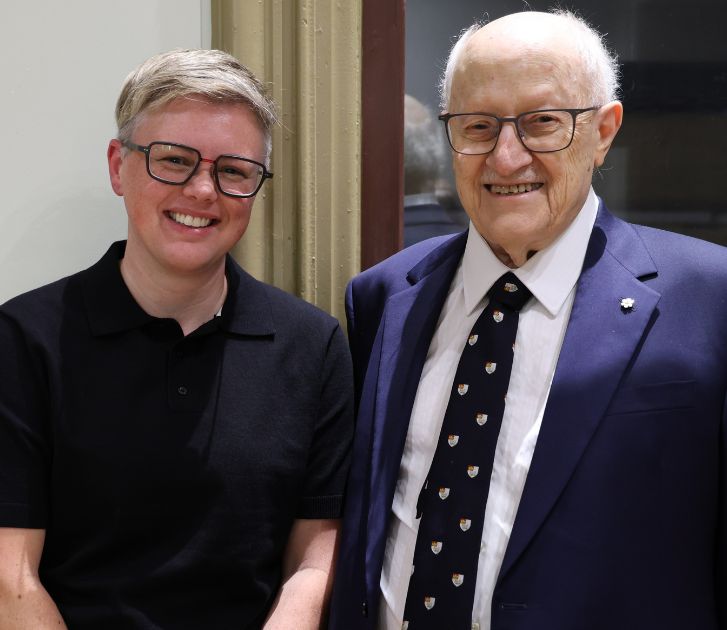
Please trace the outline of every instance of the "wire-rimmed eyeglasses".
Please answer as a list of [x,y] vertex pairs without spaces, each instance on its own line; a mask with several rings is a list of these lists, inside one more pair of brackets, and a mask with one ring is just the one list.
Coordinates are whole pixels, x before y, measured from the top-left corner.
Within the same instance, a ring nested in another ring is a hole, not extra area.
[[525,148],[534,153],[546,153],[559,151],[568,148],[573,140],[577,116],[583,113],[600,109],[597,105],[592,107],[575,109],[544,109],[525,112],[513,117],[501,117],[485,112],[442,114],[437,118],[443,121],[450,145],[455,152],[470,155],[481,155],[489,153],[494,150],[504,123],[514,123],[518,137]]
[[191,147],[175,143],[162,141],[154,141],[145,146],[123,140],[122,144],[128,148],[145,154],[147,171],[150,177],[165,184],[178,185],[186,184],[194,175],[202,162],[207,162],[213,165],[212,170],[215,182],[220,192],[231,197],[243,198],[252,197],[258,192],[265,180],[273,177],[273,173],[269,172],[264,164],[242,156],[230,154],[219,155],[215,160],[203,158],[199,151]]

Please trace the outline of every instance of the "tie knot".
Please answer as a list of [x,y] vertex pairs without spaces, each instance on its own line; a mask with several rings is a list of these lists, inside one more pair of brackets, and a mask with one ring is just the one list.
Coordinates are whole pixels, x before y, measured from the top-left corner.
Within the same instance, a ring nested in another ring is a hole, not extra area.
[[508,272],[499,278],[493,285],[488,293],[491,301],[503,304],[515,311],[519,311],[526,303],[532,294],[528,289],[512,272]]

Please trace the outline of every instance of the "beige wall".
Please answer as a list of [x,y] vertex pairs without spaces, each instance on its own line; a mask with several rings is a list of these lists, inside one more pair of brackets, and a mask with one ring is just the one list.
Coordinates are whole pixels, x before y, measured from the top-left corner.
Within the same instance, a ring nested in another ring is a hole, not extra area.
[[89,266],[105,251],[111,241],[126,237],[126,217],[121,200],[113,194],[109,184],[105,157],[108,140],[115,135],[113,110],[122,82],[129,71],[148,56],[170,48],[209,46],[209,0],[74,0],[62,3],[55,0],[34,0],[30,2],[4,2],[0,13],[0,75],[4,84],[0,104],[0,136],[4,144],[0,156],[0,181],[4,195],[0,210],[0,303],[18,294]]
[[231,52],[268,84],[282,114],[282,125],[273,135],[272,186],[266,184],[256,202],[250,227],[235,251],[236,258],[254,275],[318,305],[343,320],[343,294],[347,280],[360,269],[360,126],[361,0],[268,0],[254,1],[212,0],[212,45]]

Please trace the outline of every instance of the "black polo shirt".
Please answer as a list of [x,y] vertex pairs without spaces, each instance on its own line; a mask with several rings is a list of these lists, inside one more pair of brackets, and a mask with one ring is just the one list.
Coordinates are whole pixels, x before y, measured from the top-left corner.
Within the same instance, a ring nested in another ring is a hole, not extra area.
[[307,303],[251,278],[228,256],[226,267],[229,288],[222,314],[185,337],[176,320],[152,318],[139,307],[126,288],[118,268],[125,244],[117,242],[97,264],[85,271],[14,299],[0,307],[0,526],[47,529],[40,577],[71,629],[160,628],[259,628],[280,585],[282,553],[295,518],[335,518],[340,516],[352,426],[351,366],[345,341],[336,320]]

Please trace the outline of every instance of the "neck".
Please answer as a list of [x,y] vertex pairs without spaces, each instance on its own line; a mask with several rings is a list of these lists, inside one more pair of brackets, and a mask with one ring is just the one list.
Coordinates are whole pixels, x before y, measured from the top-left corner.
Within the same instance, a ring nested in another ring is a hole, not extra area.
[[154,317],[175,319],[179,324],[185,336],[215,316],[222,307],[227,293],[227,282],[224,272],[224,259],[218,268],[184,275],[159,272],[152,273],[147,267],[136,264],[133,258],[127,255],[121,261],[120,268],[123,279],[133,297],[143,310]]
[[503,264],[512,269],[518,268],[527,262],[528,259],[533,256],[536,252],[535,250],[513,250],[512,253],[501,247],[487,241],[490,248],[495,255]]

